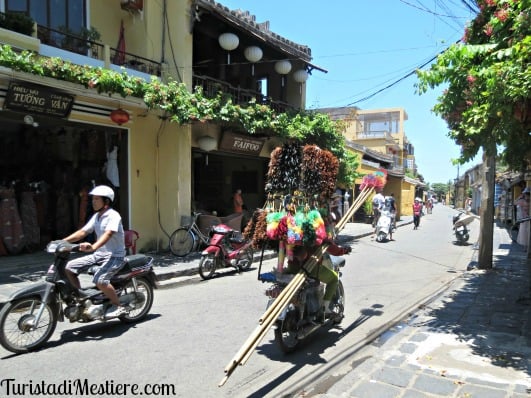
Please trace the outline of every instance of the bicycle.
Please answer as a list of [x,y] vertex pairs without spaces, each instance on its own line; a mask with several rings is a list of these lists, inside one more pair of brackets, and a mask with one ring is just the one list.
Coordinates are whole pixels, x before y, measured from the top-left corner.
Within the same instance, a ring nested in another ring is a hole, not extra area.
[[204,234],[199,228],[197,224],[197,220],[201,213],[194,213],[192,222],[187,226],[183,226],[175,230],[170,236],[169,247],[172,254],[181,257],[185,256],[195,250],[201,245],[207,245],[209,241],[209,236]]

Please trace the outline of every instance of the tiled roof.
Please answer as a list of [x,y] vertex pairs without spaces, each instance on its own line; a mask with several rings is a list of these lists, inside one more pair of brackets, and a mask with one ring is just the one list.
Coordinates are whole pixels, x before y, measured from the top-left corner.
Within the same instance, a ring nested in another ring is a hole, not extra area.
[[256,17],[247,11],[239,10],[231,10],[225,6],[212,0],[196,0],[195,4],[200,7],[217,14],[231,24],[250,32],[262,40],[286,53],[290,54],[307,62],[311,61],[311,49],[307,46],[296,43],[285,38],[269,30],[269,20],[262,23],[256,23]]

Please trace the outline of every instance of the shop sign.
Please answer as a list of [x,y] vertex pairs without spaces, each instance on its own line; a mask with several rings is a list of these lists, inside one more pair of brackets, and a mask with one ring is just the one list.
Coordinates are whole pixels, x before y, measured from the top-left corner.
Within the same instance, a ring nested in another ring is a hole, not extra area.
[[4,104],[4,108],[10,110],[34,114],[39,114],[49,116],[65,118],[70,114],[74,101],[74,96],[70,95],[54,90],[42,86],[11,82],[8,88]]
[[220,150],[226,150],[224,151],[234,152],[252,155],[259,155],[262,149],[265,142],[265,138],[259,138],[241,135],[236,134],[231,132],[224,132],[220,145]]

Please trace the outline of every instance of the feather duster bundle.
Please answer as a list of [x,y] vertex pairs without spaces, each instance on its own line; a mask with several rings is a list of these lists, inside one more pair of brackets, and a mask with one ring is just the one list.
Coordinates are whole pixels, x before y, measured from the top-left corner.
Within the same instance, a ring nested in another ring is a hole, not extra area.
[[294,143],[286,143],[281,147],[277,147],[272,151],[267,176],[266,187],[273,192],[289,192],[297,189],[300,183],[301,155],[301,151],[300,146]]
[[360,186],[360,190],[367,189],[365,188],[383,189],[386,183],[387,179],[387,171],[383,169],[379,169],[373,173],[364,176],[362,180],[362,184]]
[[315,145],[307,145],[303,147],[302,156],[302,184],[301,188],[309,195],[319,195],[326,200],[331,197],[335,189],[339,164],[337,158],[330,152],[322,149]]
[[257,209],[253,214],[252,219],[248,223],[243,232],[243,236],[247,239],[252,239],[253,243],[253,248],[257,249],[261,248],[268,243],[268,238],[266,234],[267,223],[266,218],[268,213],[262,209]]

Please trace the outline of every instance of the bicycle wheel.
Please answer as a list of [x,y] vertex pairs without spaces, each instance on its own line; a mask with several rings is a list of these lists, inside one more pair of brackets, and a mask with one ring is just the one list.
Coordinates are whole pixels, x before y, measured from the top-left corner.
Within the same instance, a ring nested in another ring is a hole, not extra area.
[[170,237],[169,247],[171,252],[175,255],[181,257],[186,255],[190,253],[193,249],[195,245],[195,238],[194,234],[185,227],[181,227],[174,231]]

